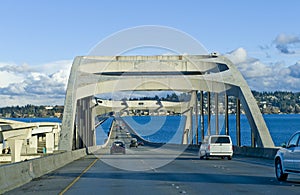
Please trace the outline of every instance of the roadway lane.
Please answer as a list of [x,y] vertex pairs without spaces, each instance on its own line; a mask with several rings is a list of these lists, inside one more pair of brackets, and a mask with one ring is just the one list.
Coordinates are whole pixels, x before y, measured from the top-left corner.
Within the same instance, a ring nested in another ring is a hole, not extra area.
[[[234,194],[300,194],[300,177],[290,176],[288,182],[279,182],[275,179],[273,163],[271,160],[267,160],[252,158],[238,157],[234,156],[233,160],[212,159],[206,160],[199,160],[196,150],[186,150],[181,146],[175,147],[171,145],[165,145],[160,147],[140,146],[137,148],[129,148],[131,138],[125,128],[120,128],[114,127],[109,142],[108,147],[100,150],[93,155],[89,155],[82,159],[72,162],[64,167],[20,187],[7,193],[12,195],[19,194],[25,195],[30,194],[111,194],[153,194],[157,195],[164,194]],[[109,146],[115,140],[121,140],[125,142],[126,146],[126,155],[121,154],[110,155]]]
[[[268,161],[252,158],[234,157],[232,161],[219,159],[199,160],[195,151],[186,151],[177,158],[172,160],[175,150],[166,148],[158,150],[144,146],[139,148],[127,149],[127,155],[109,155],[102,152],[94,156],[90,155],[85,158],[71,163],[65,167],[34,181],[33,181],[6,194],[57,194],[65,189],[69,184],[69,187],[64,194],[154,194],[235,194],[239,193],[248,194],[299,194],[300,190],[300,177],[290,177],[289,182],[279,182],[275,179],[273,166]],[[71,183],[85,168],[89,166],[93,161],[94,163],[76,182]],[[134,169],[141,170],[143,171],[134,171]],[[162,165],[167,161],[167,165]],[[161,163],[162,167],[158,166]]]
[[100,192],[102,194],[131,194],[135,193],[142,194],[178,194],[182,193],[187,194],[231,194],[235,193],[252,194],[299,194],[300,190],[300,183],[295,182],[289,183],[278,183],[274,177],[273,167],[260,164],[252,164],[244,162],[240,159],[230,161],[218,159],[206,160],[197,160],[195,153],[186,152],[178,158],[162,167],[154,168],[152,162],[161,162],[170,157],[163,152],[160,154],[153,154],[147,157],[142,155],[119,155],[118,158],[112,158],[112,156],[102,156],[103,159],[108,159],[112,162],[127,163],[135,167],[143,167],[149,169],[146,171],[126,171],[107,164],[108,161],[98,160],[96,164],[76,183],[65,193],[68,194],[95,194]]

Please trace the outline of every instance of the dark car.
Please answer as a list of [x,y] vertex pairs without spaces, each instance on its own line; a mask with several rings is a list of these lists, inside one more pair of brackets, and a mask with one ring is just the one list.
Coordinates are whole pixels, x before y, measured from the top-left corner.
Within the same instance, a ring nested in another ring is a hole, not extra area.
[[125,150],[125,146],[124,142],[120,141],[114,141],[110,149],[110,154],[120,153],[124,154],[126,153]]
[[129,146],[131,147],[129,148],[133,147],[137,147],[136,148],[138,147],[138,143],[136,138],[132,138]]

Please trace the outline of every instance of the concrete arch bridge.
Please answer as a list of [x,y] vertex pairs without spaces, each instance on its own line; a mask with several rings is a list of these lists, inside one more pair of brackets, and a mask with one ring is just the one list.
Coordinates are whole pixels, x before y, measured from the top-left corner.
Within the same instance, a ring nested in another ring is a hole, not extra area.
[[[219,110],[219,106],[215,106],[213,110],[211,104],[218,105],[220,100],[224,101],[225,125],[225,130],[227,134],[229,130],[228,123],[228,97],[232,96],[236,98],[237,130],[237,144],[240,144],[239,136],[241,132],[239,122],[241,105],[244,110],[251,128],[251,142],[253,146],[272,148],[274,144],[264,120],[249,87],[244,79],[233,63],[224,56],[212,54],[210,55],[174,55],[170,56],[166,55],[158,56],[80,56],[75,58],[72,67],[67,88],[61,133],[59,145],[59,149],[69,151],[73,149],[91,146],[95,145],[95,123],[94,119],[96,115],[111,107],[111,110],[121,112],[137,104],[138,107],[143,108],[151,107],[152,110],[164,108],[168,111],[175,111],[185,115],[187,118],[183,135],[182,143],[186,144],[191,143],[191,129],[201,127],[201,137],[203,137],[204,127],[204,104],[207,108],[208,119],[208,135],[211,131],[210,127],[211,121],[211,114],[214,110],[216,128],[214,133],[218,134],[219,121],[218,116]],[[185,92],[190,94],[190,99],[186,102],[173,103],[157,101],[137,101],[111,100],[99,100],[95,103],[95,95],[100,94],[116,94],[124,92],[141,91],[172,91]],[[201,115],[201,122],[193,121],[193,115]],[[205,103],[203,97],[205,92],[207,99]],[[201,139],[197,132],[196,140]],[[200,100],[197,98],[200,92]],[[214,98],[212,102],[212,94]]]

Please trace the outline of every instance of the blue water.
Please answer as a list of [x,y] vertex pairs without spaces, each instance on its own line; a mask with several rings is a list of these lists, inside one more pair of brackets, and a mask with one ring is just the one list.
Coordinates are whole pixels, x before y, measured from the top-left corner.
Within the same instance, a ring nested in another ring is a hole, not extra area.
[[[181,143],[184,126],[186,120],[184,116],[128,116],[122,118],[141,136],[145,139],[152,142],[169,143]],[[300,130],[300,114],[290,114],[288,115],[263,115],[264,118],[272,138],[274,142],[275,146],[280,146],[284,142],[286,142],[291,135],[296,131]],[[247,146],[251,146],[251,130],[249,124],[245,115],[241,115],[241,144]],[[107,136],[111,122],[111,120],[106,120],[101,126],[97,128],[96,133],[97,137],[97,144],[103,144],[103,140],[108,137]],[[234,144],[236,144],[236,124],[235,115],[229,115],[229,133],[232,138]],[[225,128],[224,115],[219,115],[219,128],[220,134],[225,134]],[[212,115],[211,122],[211,133],[214,134],[215,132],[215,119]],[[204,124],[205,136],[207,133],[207,115],[204,118],[205,123]],[[199,123],[199,137],[201,136],[200,127],[200,120]],[[194,136],[195,136],[195,131],[193,132]]]
[[101,145],[105,143],[105,141],[108,137],[108,135],[113,119],[112,117],[111,117],[106,120],[100,125],[96,128],[96,143],[97,145]]
[[30,123],[31,122],[55,122],[60,123],[62,122],[61,119],[54,117],[50,117],[52,118],[3,118],[5,119],[17,121]]
[[[153,142],[166,143],[181,143],[182,137],[182,132],[184,128],[185,120],[186,120],[184,116],[128,116],[123,118],[137,133],[145,139]],[[284,141],[285,143],[293,133],[300,130],[300,114],[287,114],[277,115],[263,115],[268,128],[275,145],[276,146],[280,146]],[[245,115],[241,115],[241,144],[247,146],[251,146],[251,130]],[[96,129],[96,143],[100,145],[103,144],[108,134],[113,118],[109,118]],[[25,122],[56,122],[61,123],[61,119],[53,117],[54,118],[7,118],[7,119]],[[235,115],[229,115],[229,132],[234,144],[236,144],[236,128]],[[219,124],[220,134],[225,134],[224,115],[219,115]],[[215,124],[215,119],[212,115],[211,124],[211,133],[214,134]],[[204,119],[205,123],[204,126],[205,134],[207,134],[207,115]],[[199,138],[201,134],[200,129],[200,120],[199,123]]]

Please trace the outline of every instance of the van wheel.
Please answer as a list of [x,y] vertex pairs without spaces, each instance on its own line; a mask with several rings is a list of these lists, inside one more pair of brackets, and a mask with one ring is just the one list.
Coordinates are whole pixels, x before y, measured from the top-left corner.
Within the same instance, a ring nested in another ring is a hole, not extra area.
[[276,159],[275,164],[275,169],[276,177],[278,181],[286,181],[288,176],[288,174],[284,173],[283,173],[281,161],[278,157],[278,159]]
[[230,160],[233,158],[230,156],[228,156],[227,159]]
[[205,154],[205,159],[208,160],[209,158],[208,154]]

